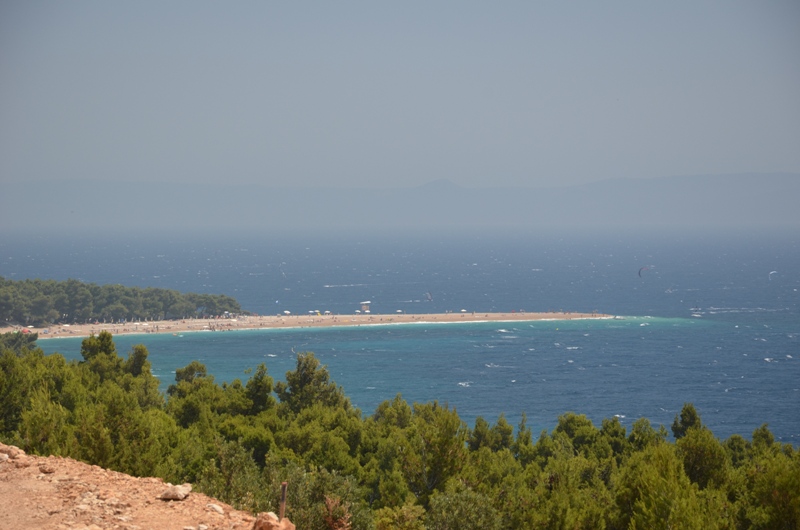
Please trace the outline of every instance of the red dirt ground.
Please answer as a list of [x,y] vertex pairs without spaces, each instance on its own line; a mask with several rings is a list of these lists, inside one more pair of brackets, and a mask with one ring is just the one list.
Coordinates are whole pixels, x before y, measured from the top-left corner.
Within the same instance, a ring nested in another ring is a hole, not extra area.
[[42,457],[27,455],[16,447],[0,444],[0,527],[4,530],[40,529],[81,530],[115,529],[126,530],[189,530],[245,530],[253,527],[255,517],[205,495],[193,492],[183,501],[163,501],[158,498],[169,487],[159,478],[138,478],[61,457]]

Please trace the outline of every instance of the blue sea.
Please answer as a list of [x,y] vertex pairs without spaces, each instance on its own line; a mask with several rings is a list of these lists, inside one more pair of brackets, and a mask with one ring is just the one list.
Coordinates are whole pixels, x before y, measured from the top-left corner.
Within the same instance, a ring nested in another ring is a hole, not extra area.
[[[569,411],[585,414],[598,425],[603,418],[618,417],[627,427],[640,416],[669,427],[685,402],[693,402],[706,425],[721,439],[737,433],[747,437],[764,422],[780,440],[800,444],[800,236],[785,233],[748,235],[690,234],[605,234],[588,236],[476,235],[285,237],[270,235],[186,237],[142,235],[99,238],[64,236],[0,239],[0,276],[10,279],[47,278],[226,294],[236,297],[245,309],[260,314],[319,311],[350,315],[369,299],[373,313],[507,312],[560,310],[614,314],[617,318],[602,320],[387,325],[317,329],[263,330],[127,336],[116,337],[117,348],[124,356],[133,344],[145,344],[163,389],[174,380],[175,369],[199,359],[218,382],[247,378],[246,370],[263,362],[277,381],[293,368],[297,352],[313,351],[363,414],[371,414],[379,403],[400,394],[409,402],[446,401],[471,426],[479,415],[493,423],[501,413],[514,425],[525,415],[534,432],[555,427],[559,415]],[[79,359],[80,339],[39,340],[42,349]]]

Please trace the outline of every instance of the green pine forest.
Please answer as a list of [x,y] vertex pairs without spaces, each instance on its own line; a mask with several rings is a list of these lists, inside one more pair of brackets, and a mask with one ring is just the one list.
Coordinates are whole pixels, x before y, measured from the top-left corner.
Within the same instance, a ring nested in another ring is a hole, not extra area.
[[524,420],[515,428],[501,416],[493,425],[479,417],[470,428],[447,403],[408,403],[399,395],[367,415],[356,408],[311,352],[297,354],[296,369],[286,373],[284,381],[275,381],[263,364],[253,368],[244,379],[220,384],[196,361],[176,371],[174,382],[164,395],[151,372],[147,349],[141,344],[120,356],[110,333],[103,332],[82,341],[82,361],[67,362],[60,354],[46,355],[36,346],[36,334],[8,333],[0,337],[0,440],[32,453],[61,455],[138,476],[156,476],[173,483],[191,482],[196,489],[246,511],[277,511],[281,481],[289,484],[286,516],[302,529],[661,529],[795,529],[800,527],[800,452],[789,444],[777,442],[765,424],[747,439],[737,434],[721,441],[707,428],[693,404],[685,404],[669,430],[641,418],[627,429],[614,417],[595,426],[584,414],[563,413],[552,432],[533,433]]
[[218,316],[227,312],[237,314],[245,313],[235,299],[226,295],[183,293],[171,289],[127,287],[119,284],[99,285],[72,279],[64,281],[33,279],[15,281],[0,277],[0,325],[33,325],[39,327],[56,323],[115,322],[122,320],[161,320],[200,317]]

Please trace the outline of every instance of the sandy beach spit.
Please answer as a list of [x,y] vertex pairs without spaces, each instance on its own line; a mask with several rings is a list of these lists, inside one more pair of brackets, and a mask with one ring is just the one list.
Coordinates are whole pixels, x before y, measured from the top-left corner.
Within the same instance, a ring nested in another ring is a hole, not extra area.
[[273,329],[288,328],[350,326],[421,323],[443,323],[493,321],[504,322],[550,320],[596,319],[613,318],[612,315],[595,313],[557,312],[520,312],[507,313],[463,312],[424,314],[399,313],[395,314],[368,314],[364,313],[345,315],[323,314],[258,316],[251,315],[228,318],[171,320],[139,322],[130,322],[122,324],[106,324],[102,323],[86,324],[55,325],[43,328],[3,327],[0,332],[20,331],[24,332],[37,333],[40,340],[59,337],[87,337],[105,330],[115,335],[161,333],[170,333],[174,334],[190,332],[221,331],[252,329]]

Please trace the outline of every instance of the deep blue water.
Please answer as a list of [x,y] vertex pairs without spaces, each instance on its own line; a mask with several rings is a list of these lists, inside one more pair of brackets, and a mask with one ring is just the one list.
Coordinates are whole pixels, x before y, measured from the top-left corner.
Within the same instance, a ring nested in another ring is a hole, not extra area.
[[[624,317],[605,321],[401,325],[332,329],[261,330],[117,337],[118,350],[124,354],[134,344],[145,343],[155,372],[167,386],[175,370],[198,358],[220,382],[246,377],[245,370],[263,362],[276,380],[294,367],[296,351],[313,351],[364,414],[399,393],[409,401],[439,400],[453,405],[470,425],[478,415],[493,422],[501,412],[516,424],[524,411],[533,430],[552,429],[559,414],[570,411],[587,414],[595,423],[617,414],[628,427],[639,416],[668,427],[685,402],[694,402],[706,424],[722,439],[736,432],[748,436],[764,422],[778,438],[797,444],[800,439],[800,247],[798,238],[785,235],[764,237],[660,236],[543,237],[535,236],[304,239],[284,240],[266,237],[197,239],[153,238],[93,241],[71,238],[0,241],[0,275],[13,279],[36,277],[159,287],[234,295],[246,309],[259,313],[325,311],[344,314],[355,312],[361,300],[371,300],[373,313],[411,312],[545,310],[598,311]],[[80,338],[39,341],[47,353],[57,351],[72,359],[79,357]]]

